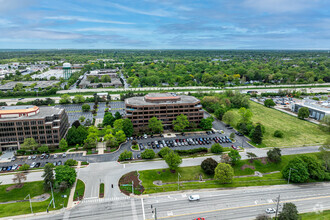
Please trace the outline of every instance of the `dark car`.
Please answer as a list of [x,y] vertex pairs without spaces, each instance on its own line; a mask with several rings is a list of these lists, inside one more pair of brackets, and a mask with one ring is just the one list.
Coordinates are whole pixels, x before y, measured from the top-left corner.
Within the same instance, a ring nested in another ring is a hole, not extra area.
[[9,166],[7,169],[7,171],[10,171],[12,168],[12,166]]
[[48,159],[50,155],[48,154],[46,154],[45,157],[45,159]]
[[141,155],[139,153],[137,156],[138,159],[141,159]]
[[242,133],[238,132],[234,133],[239,136],[244,136]]
[[41,167],[39,166],[41,165],[39,161],[37,164],[36,162],[35,168]]
[[4,167],[3,166],[2,171],[6,171],[8,167]]

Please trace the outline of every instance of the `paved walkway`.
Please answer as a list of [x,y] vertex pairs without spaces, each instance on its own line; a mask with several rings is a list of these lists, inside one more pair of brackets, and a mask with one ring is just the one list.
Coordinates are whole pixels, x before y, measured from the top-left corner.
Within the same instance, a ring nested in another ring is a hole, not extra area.
[[[70,194],[68,201],[67,208],[72,208],[74,205],[73,200],[76,187],[78,178],[77,178],[73,186],[71,189]],[[79,173],[81,165],[81,161],[78,161],[77,170],[76,168],[77,173],[77,177],[79,176]]]
[[104,154],[105,146],[105,142],[98,142],[96,148],[98,152],[98,154]]

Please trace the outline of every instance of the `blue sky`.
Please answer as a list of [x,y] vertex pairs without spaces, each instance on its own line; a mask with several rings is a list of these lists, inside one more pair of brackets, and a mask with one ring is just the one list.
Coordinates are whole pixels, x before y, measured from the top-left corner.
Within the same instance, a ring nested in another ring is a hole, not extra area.
[[168,0],[45,0],[0,0],[0,49],[55,49],[59,48],[90,49],[96,48],[113,49],[330,49],[330,0],[324,0]]

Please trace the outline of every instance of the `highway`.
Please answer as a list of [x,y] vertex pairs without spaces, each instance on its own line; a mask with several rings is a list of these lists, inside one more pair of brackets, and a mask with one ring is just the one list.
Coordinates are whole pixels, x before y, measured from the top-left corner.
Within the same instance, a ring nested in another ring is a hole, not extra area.
[[[154,213],[151,212],[156,207],[157,219],[194,219],[198,217],[203,217],[208,220],[211,219],[253,219],[259,214],[265,213],[265,208],[276,208],[276,198],[280,196],[279,210],[281,210],[282,204],[286,202],[292,202],[297,205],[299,212],[304,212],[321,211],[326,209],[330,209],[330,183],[319,183],[317,184],[287,185],[239,188],[233,189],[204,190],[197,192],[184,192],[172,194],[149,196],[138,198],[122,198],[121,200],[99,199],[90,199],[84,201],[72,209],[60,214],[54,215],[49,214],[45,216],[34,217],[33,219],[130,219],[137,220],[154,219]],[[193,194],[200,194],[200,201],[188,201],[187,196]]]

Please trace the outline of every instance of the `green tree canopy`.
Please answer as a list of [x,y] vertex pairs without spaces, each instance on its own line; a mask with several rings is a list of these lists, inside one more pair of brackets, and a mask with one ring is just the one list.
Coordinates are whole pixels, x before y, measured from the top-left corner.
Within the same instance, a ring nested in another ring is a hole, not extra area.
[[82,107],[82,111],[85,112],[89,112],[90,110],[90,105],[88,104],[83,104]]
[[182,162],[182,158],[177,154],[172,151],[171,151],[167,154],[166,155],[164,159],[167,164],[169,166],[170,170],[176,170]]
[[251,112],[252,111],[243,107],[241,107],[238,112],[239,113],[241,118],[240,117],[240,122],[244,123],[246,124],[250,122],[253,115],[253,113]]
[[211,152],[217,154],[222,154],[224,152],[224,148],[218,143],[214,143],[211,147]]
[[182,131],[187,127],[189,126],[189,122],[187,116],[182,114],[181,114],[177,116],[175,120],[174,119],[172,123],[174,127],[175,132],[176,131]]
[[[288,179],[290,174],[290,181],[296,183],[302,183],[307,181],[309,177],[309,173],[308,170],[307,165],[301,158],[297,157],[289,161],[289,162],[284,168],[282,171],[282,174],[285,179]],[[290,167],[291,169],[291,176],[290,173]]]
[[41,145],[38,149],[38,152],[41,153],[47,153],[49,150],[48,146],[44,144],[45,145]]
[[50,183],[53,184],[54,184],[54,174],[53,169],[54,165],[51,163],[49,163],[44,166],[44,172],[42,176],[42,177],[44,180],[44,188],[46,191],[50,190]]
[[282,210],[279,214],[278,219],[281,220],[296,220],[300,219],[299,216],[297,208],[295,204],[291,203],[284,203]]
[[204,171],[206,174],[213,175],[218,164],[213,158],[208,158],[202,161],[204,162],[201,163],[201,167]]
[[35,140],[34,138],[26,138],[25,140],[24,138],[24,142],[21,144],[21,148],[27,150],[35,150],[37,148],[38,144]]
[[85,99],[83,95],[75,95],[73,99],[72,98],[73,103],[84,103],[85,101]]
[[125,141],[126,140],[126,136],[124,132],[125,131],[119,130],[121,131],[117,131],[115,134],[115,137],[118,143],[121,143]]
[[159,133],[163,132],[164,128],[163,130],[163,126],[162,121],[157,119],[157,117],[153,117],[149,120],[148,125],[149,129],[154,133]]
[[205,118],[201,119],[200,126],[202,129],[207,130],[211,130],[213,125],[214,124],[212,124],[214,120],[213,117],[209,117],[205,119],[203,119]]
[[146,149],[145,151],[141,153],[142,160],[143,159],[153,159],[155,156],[155,152],[151,149]]
[[235,118],[235,116],[233,112],[232,111],[228,111],[223,115],[222,119],[226,124],[230,125],[234,122]]
[[173,150],[168,147],[163,147],[158,153],[158,154],[161,158],[165,158],[166,155],[171,151]]
[[241,157],[238,151],[233,149],[232,148],[228,154],[229,158],[230,156],[231,162],[233,165],[234,165],[238,163],[240,161]]
[[68,144],[66,140],[63,138],[60,140],[59,147],[60,149],[64,150],[68,148]]
[[257,144],[261,144],[262,142],[262,137],[263,137],[261,125],[259,123],[252,132],[251,136],[251,140],[255,143]]
[[215,179],[221,183],[231,183],[233,179],[234,175],[234,171],[232,167],[228,164],[224,163],[219,163],[215,169],[214,179]]
[[267,99],[264,101],[264,105],[267,107],[274,107],[276,105],[274,101],[272,100],[274,99]]
[[299,107],[298,114],[298,118],[301,119],[308,118],[309,116],[309,109],[306,107],[301,107],[300,109]]
[[104,126],[109,126],[107,125],[113,126],[114,123],[116,119],[114,117],[111,112],[106,112],[104,116],[103,123]]
[[121,161],[128,160],[132,158],[133,157],[133,153],[130,151],[124,150],[126,151],[123,151],[120,155],[118,160]]
[[65,182],[69,185],[67,186],[72,186],[76,179],[77,174],[76,173],[75,169],[65,165],[60,165],[62,166],[57,166],[55,169],[55,182],[59,184],[62,182]]
[[274,149],[270,149],[267,153],[267,156],[270,161],[277,163],[281,162],[281,150],[278,148],[272,148]]
[[62,104],[67,104],[71,103],[71,98],[69,94],[65,94],[63,95],[62,95],[60,100],[59,103]]
[[123,122],[123,130],[126,136],[127,137],[131,137],[133,135],[134,129],[133,130],[133,125],[130,119],[126,118],[128,119],[124,119]]

